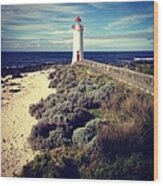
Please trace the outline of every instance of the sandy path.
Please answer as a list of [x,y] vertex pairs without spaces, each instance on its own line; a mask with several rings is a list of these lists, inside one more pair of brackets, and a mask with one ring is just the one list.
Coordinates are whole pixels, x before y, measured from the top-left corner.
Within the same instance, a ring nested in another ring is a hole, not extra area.
[[9,89],[11,89],[11,86],[8,86],[5,93],[2,93],[2,124],[1,130],[2,138],[2,144],[1,151],[2,155],[1,173],[2,176],[12,176],[15,174],[19,173],[23,165],[29,161],[34,157],[37,152],[35,153],[32,151],[27,141],[29,135],[32,127],[37,122],[34,118],[30,116],[29,111],[29,105],[33,103],[37,103],[41,98],[46,98],[49,94],[54,93],[54,89],[48,89],[49,81],[47,78],[49,71],[43,71],[41,72],[36,72],[28,73],[23,78],[10,80],[8,81],[12,82],[21,84],[18,86],[22,91],[15,93],[9,93]]

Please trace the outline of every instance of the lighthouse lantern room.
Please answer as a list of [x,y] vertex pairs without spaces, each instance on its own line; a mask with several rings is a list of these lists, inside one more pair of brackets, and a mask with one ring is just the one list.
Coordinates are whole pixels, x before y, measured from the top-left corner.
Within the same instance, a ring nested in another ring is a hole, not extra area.
[[79,61],[83,60],[83,56],[84,58],[83,53],[83,32],[84,28],[82,24],[81,25],[81,20],[80,16],[77,16],[75,20],[76,23],[72,26],[73,30],[73,48],[72,63],[73,64]]

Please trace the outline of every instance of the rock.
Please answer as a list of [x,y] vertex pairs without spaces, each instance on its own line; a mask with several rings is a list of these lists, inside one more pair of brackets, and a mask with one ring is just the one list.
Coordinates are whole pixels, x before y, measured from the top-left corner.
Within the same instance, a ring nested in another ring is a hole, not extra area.
[[12,76],[12,79],[17,78],[22,78],[23,77],[20,72],[14,72]]
[[14,93],[20,92],[22,90],[18,88],[13,88],[9,90],[9,92]]

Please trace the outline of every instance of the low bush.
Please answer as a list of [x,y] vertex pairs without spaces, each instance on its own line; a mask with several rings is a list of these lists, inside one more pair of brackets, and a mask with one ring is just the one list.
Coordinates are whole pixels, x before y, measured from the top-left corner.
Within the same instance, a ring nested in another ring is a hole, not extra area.
[[22,172],[21,177],[38,178],[57,178],[76,179],[80,178],[80,176],[77,165],[76,164],[73,159],[69,157],[61,156],[61,158],[60,162],[57,161],[51,157],[49,153],[44,153],[46,154],[36,156],[33,161],[23,167],[23,171]]
[[[67,178],[108,179],[153,180],[153,174],[154,130],[153,126],[154,120],[153,97],[136,89],[127,87],[122,84],[115,81],[105,75],[87,73],[86,67],[72,66],[58,66],[54,72],[49,75],[49,79],[51,79],[50,87],[56,88],[57,93],[50,95],[45,99],[41,99],[39,103],[30,106],[30,114],[36,118],[38,122],[32,129],[31,133],[28,140],[33,150],[50,151],[38,156],[35,160],[26,165],[23,170],[22,176],[41,177]],[[54,148],[63,146],[66,148],[60,152],[55,152]]]

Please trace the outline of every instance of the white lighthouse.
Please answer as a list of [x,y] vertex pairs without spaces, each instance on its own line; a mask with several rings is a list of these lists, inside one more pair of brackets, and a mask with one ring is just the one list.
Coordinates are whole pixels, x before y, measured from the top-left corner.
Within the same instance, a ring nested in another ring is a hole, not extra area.
[[80,16],[77,16],[75,20],[76,23],[74,23],[76,24],[72,26],[73,30],[73,48],[72,63],[73,65],[76,62],[83,60],[83,56],[84,58],[83,53],[83,32],[84,28],[82,24],[81,26],[81,20]]

